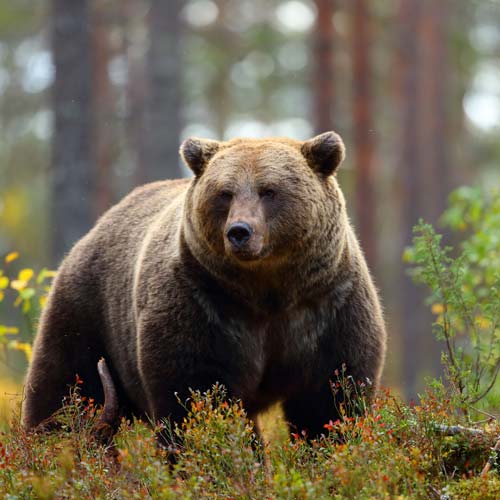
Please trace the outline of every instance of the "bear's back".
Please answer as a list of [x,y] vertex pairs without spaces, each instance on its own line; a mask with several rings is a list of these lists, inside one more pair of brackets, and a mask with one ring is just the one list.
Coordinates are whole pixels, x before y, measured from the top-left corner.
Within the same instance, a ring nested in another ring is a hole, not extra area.
[[[114,352],[116,365],[121,365],[122,371],[132,373],[136,372],[135,359],[135,330],[132,299],[135,266],[143,243],[150,228],[159,214],[170,207],[178,213],[180,218],[185,193],[190,183],[190,178],[168,181],[161,181],[138,187],[101,217],[95,227],[75,245],[63,262],[58,273],[58,281],[67,285],[64,289],[69,303],[77,304],[82,317],[86,322],[89,330],[94,330],[93,335],[97,334],[108,350]],[[181,220],[175,220],[173,224],[178,224]],[[129,379],[137,381],[137,376]],[[122,380],[123,385],[128,385],[126,381]],[[135,392],[129,387],[129,392]]]
[[118,265],[133,265],[132,261],[135,257],[147,232],[157,216],[168,207],[173,204],[182,206],[184,194],[190,183],[190,179],[177,179],[179,180],[160,181],[144,185],[135,189],[121,201],[106,212],[98,221],[94,228],[75,245],[63,263],[60,270],[64,272],[73,271],[84,268],[86,272],[97,275],[108,269]]

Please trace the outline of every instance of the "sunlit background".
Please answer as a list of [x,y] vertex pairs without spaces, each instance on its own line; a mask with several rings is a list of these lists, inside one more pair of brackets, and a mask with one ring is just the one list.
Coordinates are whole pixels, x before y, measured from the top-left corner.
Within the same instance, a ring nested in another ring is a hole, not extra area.
[[[70,0],[8,0],[0,3],[0,257],[17,250],[21,256],[9,267],[11,275],[24,267],[54,267],[72,242],[89,228],[99,215],[139,183],[188,174],[176,155],[180,141],[190,135],[219,139],[276,135],[304,139],[332,128],[344,137],[349,153],[339,177],[354,222],[385,302],[390,341],[385,383],[414,398],[426,375],[439,373],[439,349],[431,334],[432,317],[423,305],[425,295],[406,276],[401,254],[411,240],[411,229],[420,217],[436,223],[452,188],[465,184],[500,184],[500,2],[489,0],[291,0],[287,1],[241,0]],[[13,356],[0,373],[13,386],[20,383],[25,366],[22,356]],[[20,313],[7,298],[0,305],[0,323],[21,322]]]

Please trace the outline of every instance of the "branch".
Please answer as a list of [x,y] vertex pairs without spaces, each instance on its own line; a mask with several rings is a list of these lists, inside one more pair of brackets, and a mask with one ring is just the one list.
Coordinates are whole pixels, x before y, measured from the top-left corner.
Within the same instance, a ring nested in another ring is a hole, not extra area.
[[466,434],[472,436],[484,435],[485,433],[483,430],[474,428],[464,427],[460,425],[454,425],[450,426],[442,424],[437,426],[436,430],[441,434],[445,436],[463,435]]
[[104,405],[103,410],[96,425],[96,429],[97,433],[102,440],[109,440],[113,435],[118,423],[119,417],[119,404],[115,386],[104,357],[98,361],[97,367],[103,388],[104,394]]
[[480,475],[480,477],[485,478],[492,466],[495,464],[496,460],[496,452],[500,451],[500,438],[499,438],[496,443],[492,450],[493,453],[491,454]]
[[483,390],[483,392],[470,401],[471,405],[476,403],[487,395],[493,387],[500,372],[500,360],[497,364],[496,368],[489,385]]

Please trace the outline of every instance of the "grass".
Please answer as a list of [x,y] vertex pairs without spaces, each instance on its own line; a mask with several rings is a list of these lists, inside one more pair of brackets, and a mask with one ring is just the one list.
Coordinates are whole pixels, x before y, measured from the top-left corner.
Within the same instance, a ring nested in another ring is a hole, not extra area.
[[19,405],[19,402],[21,398],[22,386],[16,381],[10,378],[0,378],[0,424],[8,421],[15,410]]
[[[483,422],[477,426],[482,432],[476,435],[464,433],[447,437],[440,428],[462,423],[460,415],[453,411],[453,403],[441,385],[437,384],[422,399],[421,404],[408,406],[385,390],[376,395],[371,409],[358,417],[345,413],[341,420],[325,423],[325,437],[309,443],[301,434],[289,435],[279,407],[274,407],[261,418],[265,445],[260,444],[240,402],[227,400],[223,388],[217,387],[205,394],[194,393],[186,405],[188,413],[181,427],[171,429],[165,424],[154,427],[139,421],[123,421],[112,445],[104,446],[96,441],[93,426],[99,411],[74,390],[70,401],[56,417],[60,428],[54,433],[25,434],[16,418],[0,436],[0,497],[7,499],[208,499],[417,499],[440,498],[497,500],[500,496],[500,478],[497,465],[483,478],[480,474],[500,430],[497,420]],[[156,436],[159,431],[168,434],[178,448],[173,466],[166,450],[157,444]]]

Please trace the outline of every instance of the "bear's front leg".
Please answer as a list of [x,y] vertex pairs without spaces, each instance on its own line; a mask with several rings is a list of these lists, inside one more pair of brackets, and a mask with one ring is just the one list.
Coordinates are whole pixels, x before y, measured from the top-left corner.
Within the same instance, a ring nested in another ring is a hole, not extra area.
[[330,419],[335,420],[339,415],[330,386],[329,382],[325,381],[319,388],[311,389],[285,401],[283,405],[286,420],[288,423],[291,431],[295,433],[300,433],[304,432],[309,439],[314,439],[326,433],[324,425],[328,423]]
[[[287,421],[296,432],[306,431],[309,438],[313,439],[326,432],[324,427],[330,420],[335,421],[341,416],[340,408],[343,404],[348,414],[353,411],[360,412],[364,405],[359,400],[360,395],[365,399],[365,403],[369,404],[371,394],[378,386],[385,355],[386,335],[382,314],[375,291],[371,283],[367,282],[356,287],[344,305],[333,313],[328,326],[328,331],[323,334],[319,342],[317,362],[311,368],[311,383],[300,392],[284,402],[284,409]],[[360,383],[364,384],[364,389],[360,391]]]
[[139,371],[148,402],[148,416],[156,421],[168,419],[173,423],[180,423],[187,413],[184,404],[190,396],[190,390],[208,391],[216,382],[225,386],[229,397],[234,397],[234,385],[231,370],[218,356],[210,342],[214,332],[205,331],[201,322],[196,325],[178,323],[173,325],[171,321],[163,321],[161,317],[156,316],[153,321],[143,321],[138,336],[138,361]]

